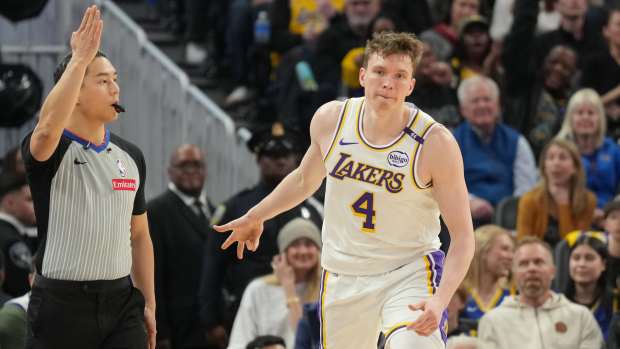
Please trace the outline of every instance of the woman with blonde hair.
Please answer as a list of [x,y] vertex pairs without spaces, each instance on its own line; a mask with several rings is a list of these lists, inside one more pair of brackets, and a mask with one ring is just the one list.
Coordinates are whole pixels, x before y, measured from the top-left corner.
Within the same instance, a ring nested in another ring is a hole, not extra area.
[[510,274],[514,248],[513,239],[507,230],[497,225],[484,225],[475,230],[475,253],[465,281],[465,285],[469,294],[461,318],[477,321],[488,311],[500,305],[505,298],[511,294],[510,281]]
[[552,140],[544,147],[539,160],[539,165],[541,181],[535,188],[523,195],[519,201],[517,221],[517,239],[519,240],[528,235],[532,235],[544,240],[553,247],[568,233],[574,230],[587,230],[592,223],[596,202],[596,196],[586,188],[584,170],[579,152],[572,142],[557,138]]
[[281,254],[275,256],[272,263],[274,273],[253,280],[245,290],[232,329],[228,349],[244,349],[248,342],[261,335],[276,335],[284,338],[287,348],[292,348],[295,342],[295,335],[298,323],[302,315],[302,304],[317,301],[320,287],[320,259],[321,237],[319,228],[311,221],[301,218],[295,218],[286,224],[278,234],[278,246]]
[[606,137],[607,123],[604,107],[599,94],[594,89],[586,88],[578,91],[570,98],[563,124],[556,138],[574,141],[581,155],[585,172],[587,187],[595,193],[597,198],[597,206],[596,219],[602,216],[602,207],[615,196],[620,178],[620,148],[611,138]]

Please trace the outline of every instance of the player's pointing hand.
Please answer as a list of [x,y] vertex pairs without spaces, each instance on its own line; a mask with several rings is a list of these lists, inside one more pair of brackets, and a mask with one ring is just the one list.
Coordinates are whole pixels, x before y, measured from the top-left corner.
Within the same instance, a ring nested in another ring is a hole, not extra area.
[[235,242],[237,242],[237,257],[242,260],[243,256],[243,252],[246,245],[247,245],[248,249],[255,252],[259,245],[259,239],[263,230],[263,222],[247,214],[239,218],[223,225],[214,225],[213,229],[219,232],[227,232],[232,230],[231,234],[221,246],[222,249],[226,249]]

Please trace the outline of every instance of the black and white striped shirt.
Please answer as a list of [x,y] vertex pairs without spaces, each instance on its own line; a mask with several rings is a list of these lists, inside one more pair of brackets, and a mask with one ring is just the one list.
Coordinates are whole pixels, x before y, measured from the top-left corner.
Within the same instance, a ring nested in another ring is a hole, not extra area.
[[95,145],[65,130],[55,151],[48,160],[41,162],[33,158],[30,152],[30,133],[22,142],[22,152],[32,193],[40,242],[35,258],[37,272],[48,278],[67,280],[111,280],[129,275],[132,263],[130,240],[130,224],[132,215],[140,215],[146,211],[144,190],[145,182],[145,163],[141,151],[134,145],[107,131],[104,143]]

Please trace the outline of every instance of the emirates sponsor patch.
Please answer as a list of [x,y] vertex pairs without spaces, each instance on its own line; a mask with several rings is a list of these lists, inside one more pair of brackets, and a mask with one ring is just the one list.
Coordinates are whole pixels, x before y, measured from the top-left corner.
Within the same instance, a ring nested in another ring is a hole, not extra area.
[[137,189],[137,183],[135,179],[112,179],[112,184],[113,190],[118,191],[136,191]]

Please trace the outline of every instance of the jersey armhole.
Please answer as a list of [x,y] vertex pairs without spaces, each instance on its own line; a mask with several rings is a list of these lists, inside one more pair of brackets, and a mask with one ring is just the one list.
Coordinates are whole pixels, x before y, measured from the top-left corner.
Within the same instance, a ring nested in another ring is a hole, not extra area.
[[338,138],[342,131],[348,110],[351,99],[347,99],[342,107],[340,112],[337,126],[333,133],[329,148],[323,159],[324,162],[326,162],[334,149]]
[[[432,180],[427,183],[423,183],[418,174],[418,162],[423,146],[423,142],[417,142],[414,148],[413,154],[412,169],[412,176],[413,182],[416,188],[421,190],[428,189],[432,188]],[[438,123],[433,121],[426,125],[420,136],[425,141],[426,137],[430,132]]]

